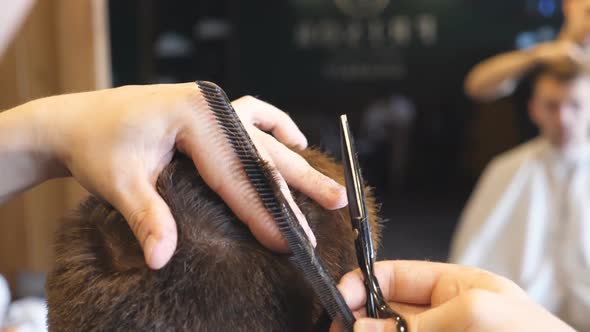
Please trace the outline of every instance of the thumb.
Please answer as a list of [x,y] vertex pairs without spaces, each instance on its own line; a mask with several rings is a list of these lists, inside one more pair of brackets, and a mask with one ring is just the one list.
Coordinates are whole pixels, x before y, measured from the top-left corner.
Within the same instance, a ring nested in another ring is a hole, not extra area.
[[391,319],[383,320],[374,319],[368,318],[361,318],[363,319],[358,319],[354,325],[354,331],[357,332],[397,332],[397,327],[395,321]]
[[146,263],[151,269],[160,269],[170,260],[176,248],[177,240],[177,233],[176,224],[169,208],[166,203],[158,193],[153,185],[144,180],[138,180],[136,185],[129,186],[129,190],[123,193],[120,193],[118,198],[112,201],[113,205],[122,213],[143,249]]
[[[410,324],[413,332],[464,331],[470,330],[477,331],[490,331],[499,330],[495,324],[502,321],[501,317],[501,313],[503,306],[498,304],[498,296],[490,291],[479,289],[470,289],[464,293],[451,299],[439,306],[410,317]],[[482,317],[489,318],[486,325],[486,329],[482,328],[481,322]]]

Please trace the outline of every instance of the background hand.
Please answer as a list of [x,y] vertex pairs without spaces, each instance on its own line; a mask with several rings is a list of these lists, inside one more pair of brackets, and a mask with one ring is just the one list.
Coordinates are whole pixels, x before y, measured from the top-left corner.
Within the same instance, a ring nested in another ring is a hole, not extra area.
[[576,61],[580,56],[581,48],[574,43],[568,40],[560,40],[556,41],[550,42],[540,44],[533,49],[533,53],[537,59],[539,61],[543,63],[552,63],[561,61],[566,60]]

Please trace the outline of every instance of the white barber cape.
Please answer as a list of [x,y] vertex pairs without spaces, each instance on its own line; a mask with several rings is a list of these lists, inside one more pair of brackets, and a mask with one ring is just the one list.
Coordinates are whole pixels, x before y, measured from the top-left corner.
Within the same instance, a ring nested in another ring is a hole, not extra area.
[[6,281],[0,274],[0,332],[5,328],[11,331],[22,332],[47,332],[48,328],[46,323],[47,313],[47,306],[43,299],[32,297],[23,298],[11,303],[10,290]]
[[537,138],[503,154],[493,160],[482,176],[463,213],[453,241],[450,260],[455,263],[482,268],[507,277],[516,282],[536,301],[581,331],[590,331],[590,152],[581,152],[576,158],[564,159],[545,139]]

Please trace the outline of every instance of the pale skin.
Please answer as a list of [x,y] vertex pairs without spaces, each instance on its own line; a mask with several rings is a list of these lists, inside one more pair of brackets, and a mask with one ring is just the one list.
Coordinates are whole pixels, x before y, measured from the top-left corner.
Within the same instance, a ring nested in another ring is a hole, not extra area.
[[590,130],[590,75],[581,75],[570,82],[561,82],[549,76],[543,76],[539,78],[535,85],[532,98],[529,103],[529,113],[532,120],[537,126],[544,138],[563,153],[565,157],[578,155],[581,149],[586,149],[590,144],[590,138],[588,134]]
[[562,29],[558,40],[540,44],[530,50],[519,50],[498,55],[484,61],[474,67],[468,75],[465,81],[465,93],[477,101],[489,101],[504,97],[512,93],[520,79],[537,65],[562,61],[566,59],[582,64],[586,64],[588,60],[581,48],[590,46],[590,0],[563,0],[563,10],[565,18],[565,23]]
[[[236,164],[233,152],[221,133],[212,114],[194,83],[165,85],[133,86],[39,99],[0,113],[0,202],[8,200],[24,190],[52,178],[73,176],[89,191],[107,200],[123,214],[143,248],[146,262],[151,268],[158,269],[165,265],[174,253],[177,239],[176,226],[169,209],[155,189],[156,178],[177,150],[191,157],[207,184],[220,195],[241,220],[246,223],[258,240],[270,249],[281,252],[289,251],[273,220],[256,198]],[[301,191],[328,209],[338,209],[347,204],[344,187],[314,169],[288,146],[301,150],[307,146],[306,138],[288,115],[273,106],[251,97],[243,97],[232,103],[261,154],[277,171],[286,189],[285,181],[293,188]],[[307,225],[303,214],[294,206],[302,223]],[[313,234],[309,230],[308,234],[314,242]]]
[[[477,332],[531,331],[574,332],[572,328],[529,299],[523,290],[509,280],[479,269],[449,264],[415,261],[382,261],[375,264],[375,270],[384,296],[393,308],[403,315],[407,321],[410,332],[462,331]],[[338,286],[348,304],[357,318],[354,328],[354,332],[396,331],[394,320],[379,320],[367,318],[364,308],[366,300],[362,274],[358,269],[345,275]],[[335,324],[330,331],[342,331]]]

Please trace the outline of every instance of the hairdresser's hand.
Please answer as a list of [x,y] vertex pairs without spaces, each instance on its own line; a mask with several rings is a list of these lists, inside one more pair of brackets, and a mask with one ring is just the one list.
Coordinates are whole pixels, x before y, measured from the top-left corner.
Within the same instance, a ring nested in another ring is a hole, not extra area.
[[568,40],[558,40],[539,44],[532,49],[532,53],[536,60],[542,63],[552,63],[566,60],[570,60],[576,62],[580,62],[583,57],[583,50],[573,42]]
[[[156,270],[168,262],[176,248],[177,234],[175,222],[168,207],[156,191],[155,184],[159,174],[170,161],[176,149],[190,156],[207,184],[223,198],[241,220],[245,222],[259,241],[273,250],[286,251],[287,247],[275,223],[263,207],[238,164],[236,157],[217,124],[195,83],[165,85],[131,86],[93,92],[52,97],[32,102],[32,108],[44,110],[36,113],[42,118],[39,128],[44,134],[39,141],[53,149],[66,169],[63,173],[70,172],[85,188],[109,201],[124,215],[143,248],[147,264]],[[345,192],[341,186],[312,168],[306,161],[285,145],[304,150],[307,140],[288,115],[268,104],[251,97],[243,97],[232,103],[263,156],[293,188],[300,190],[328,209],[340,208],[346,204]],[[301,220],[306,224],[304,216],[299,212]],[[261,131],[273,132],[274,137]]]
[[[376,274],[385,298],[389,301],[392,308],[400,313],[407,320],[410,332],[453,331],[487,332],[510,331],[563,331],[574,332],[571,328],[530,300],[522,290],[509,280],[478,269],[440,263],[409,261],[383,261],[375,264]],[[354,327],[354,332],[383,331],[396,331],[393,320],[379,320],[366,318],[364,307],[366,299],[362,276],[358,269],[344,276],[338,287],[358,319]],[[334,325],[332,331],[339,330]]]

